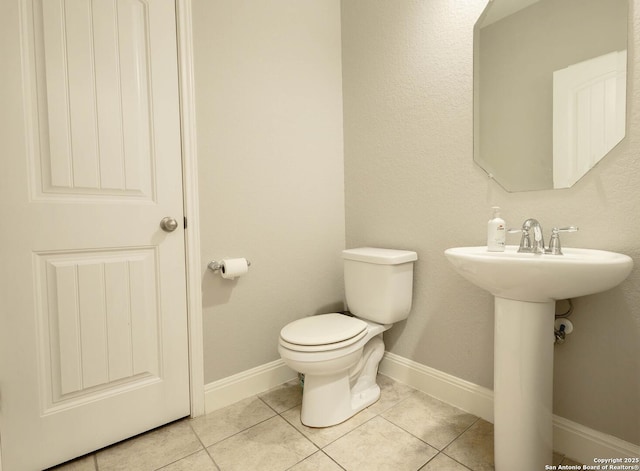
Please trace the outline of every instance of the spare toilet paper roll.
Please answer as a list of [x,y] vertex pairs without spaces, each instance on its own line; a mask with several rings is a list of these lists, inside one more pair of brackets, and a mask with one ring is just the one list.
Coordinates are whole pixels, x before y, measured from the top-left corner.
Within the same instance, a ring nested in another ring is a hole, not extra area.
[[237,277],[244,275],[248,272],[248,261],[244,258],[233,258],[231,259],[223,259],[221,263],[220,273],[223,278],[232,280]]

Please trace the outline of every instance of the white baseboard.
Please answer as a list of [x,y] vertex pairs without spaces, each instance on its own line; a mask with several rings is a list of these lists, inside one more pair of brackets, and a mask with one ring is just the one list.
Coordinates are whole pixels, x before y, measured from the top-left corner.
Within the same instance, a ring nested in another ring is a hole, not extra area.
[[553,415],[554,448],[575,460],[584,464],[593,465],[593,458],[640,458],[640,445],[636,445],[613,436],[600,432],[558,416]]
[[379,367],[379,372],[383,374],[441,400],[493,423],[493,391],[397,355],[386,351]]
[[[378,371],[383,374],[493,423],[493,391],[391,353],[386,351]],[[634,458],[640,456],[640,446],[625,441],[610,435],[605,434],[558,416],[553,415],[554,450],[584,464],[594,464],[593,458]]]
[[205,398],[205,414],[234,403],[246,398],[260,393],[291,380],[297,377],[297,373],[287,367],[281,359],[274,361],[208,384],[204,386]]

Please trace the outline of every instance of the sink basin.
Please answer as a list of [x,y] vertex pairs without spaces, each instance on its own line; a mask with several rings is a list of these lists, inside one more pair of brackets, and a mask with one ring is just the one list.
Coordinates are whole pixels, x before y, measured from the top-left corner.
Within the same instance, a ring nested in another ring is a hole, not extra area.
[[536,302],[545,302],[593,294],[607,290],[616,286],[628,276],[633,266],[633,261],[629,256],[608,251],[573,248],[562,248],[564,255],[517,253],[518,246],[507,246],[505,252],[488,252],[486,246],[478,247],[462,247],[447,249],[444,253],[458,273],[474,284],[490,292],[497,297],[519,301]]

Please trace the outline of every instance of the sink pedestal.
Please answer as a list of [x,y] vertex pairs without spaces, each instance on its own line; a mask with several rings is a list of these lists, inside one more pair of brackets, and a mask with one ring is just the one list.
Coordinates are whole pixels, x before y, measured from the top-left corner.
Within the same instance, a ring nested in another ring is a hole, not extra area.
[[496,471],[521,470],[541,470],[552,463],[552,402],[555,302],[527,302],[495,297],[494,380],[494,455]]
[[634,261],[626,255],[599,250],[563,248],[563,255],[520,253],[517,246],[507,246],[504,252],[488,252],[486,246],[447,248],[445,255],[460,274],[477,286],[490,292],[495,296],[494,403],[495,470],[500,471],[520,470],[529,471],[545,470],[544,465],[552,465],[552,396],[555,300],[594,294],[617,286],[630,274]]

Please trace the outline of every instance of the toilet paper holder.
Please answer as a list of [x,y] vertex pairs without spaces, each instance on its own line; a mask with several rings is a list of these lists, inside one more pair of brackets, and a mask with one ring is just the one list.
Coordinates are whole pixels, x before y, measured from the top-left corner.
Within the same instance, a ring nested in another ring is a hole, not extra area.
[[[215,261],[211,261],[208,265],[208,268],[213,271],[216,272],[222,269],[222,262]],[[247,266],[251,266],[251,263],[248,259],[247,262]]]

